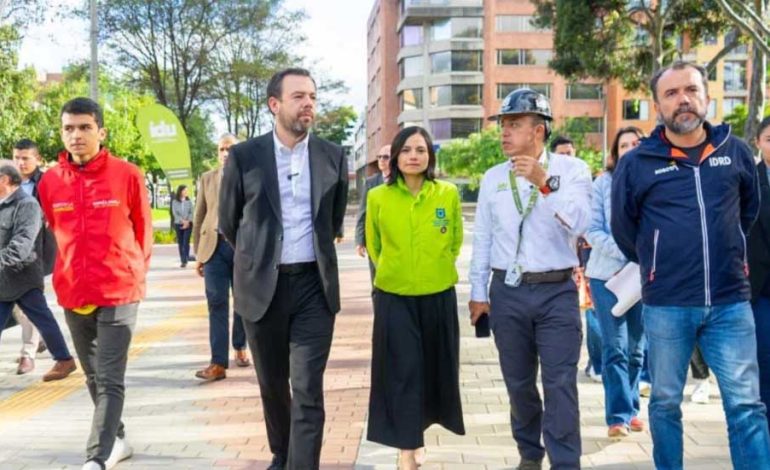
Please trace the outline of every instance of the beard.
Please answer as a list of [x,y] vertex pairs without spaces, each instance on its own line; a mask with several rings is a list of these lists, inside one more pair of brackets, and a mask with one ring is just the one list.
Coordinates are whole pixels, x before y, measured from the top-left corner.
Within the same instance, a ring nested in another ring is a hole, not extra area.
[[291,132],[298,137],[303,135],[307,133],[311,128],[313,123],[313,118],[306,124],[302,121],[299,114],[304,111],[300,111],[296,116],[288,116],[283,114],[279,114],[279,118],[284,128]]
[[[699,112],[692,106],[687,105],[685,106],[681,106],[676,110],[672,114],[670,117],[662,116],[662,120],[666,128],[675,134],[682,135],[686,135],[700,128],[706,120],[706,111]],[[687,112],[693,114],[697,117],[681,122],[677,121],[676,118],[680,115]]]

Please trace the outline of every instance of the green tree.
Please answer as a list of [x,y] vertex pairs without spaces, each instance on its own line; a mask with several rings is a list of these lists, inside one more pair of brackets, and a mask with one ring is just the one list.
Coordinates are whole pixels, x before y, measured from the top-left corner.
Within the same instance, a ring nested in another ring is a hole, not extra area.
[[500,145],[500,132],[498,126],[491,125],[478,133],[474,133],[465,139],[456,139],[442,145],[439,150],[437,158],[441,171],[449,176],[457,178],[467,178],[471,189],[478,188],[482,175],[491,167],[506,160]]
[[586,162],[594,175],[602,171],[604,164],[604,158],[601,150],[589,144],[586,140],[586,134],[595,132],[595,129],[590,119],[583,117],[567,117],[562,126],[553,130],[552,137],[558,135],[564,135],[569,137],[573,142],[576,149],[576,156]]
[[328,109],[317,116],[315,120],[314,129],[314,133],[318,136],[341,145],[350,137],[357,115],[352,106],[339,106],[339,107]]
[[[681,37],[686,34],[692,46],[697,46],[708,36],[716,36],[726,31],[731,26],[715,0],[677,0],[653,2],[649,0],[628,1],[624,0],[531,0],[537,7],[535,24],[540,27],[553,29],[555,57],[549,65],[559,74],[571,80],[594,78],[606,81],[617,79],[629,90],[644,88],[648,79],[654,71],[682,56]],[[729,50],[737,46],[737,41],[726,45],[725,50]]]
[[[724,121],[731,125],[734,134],[745,139],[747,143],[754,144],[754,139],[756,136],[756,131],[748,135],[745,131],[750,109],[744,105],[737,105],[729,115],[725,116]],[[764,111],[760,116],[760,120],[766,117],[770,116],[770,104],[764,107]]]
[[39,112],[35,105],[37,89],[36,75],[33,69],[18,70],[18,60],[19,36],[14,26],[0,26],[0,127],[1,131],[0,136],[0,158],[10,158],[12,145],[20,138],[39,135],[39,129],[40,125]]

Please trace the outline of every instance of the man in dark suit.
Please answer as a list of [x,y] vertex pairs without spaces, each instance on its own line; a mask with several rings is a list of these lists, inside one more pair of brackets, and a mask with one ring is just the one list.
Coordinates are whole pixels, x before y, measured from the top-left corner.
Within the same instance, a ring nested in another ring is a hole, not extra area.
[[314,121],[317,86],[307,70],[294,68],[275,73],[267,86],[268,106],[275,119],[274,131],[232,147],[230,157],[225,166],[220,195],[219,227],[225,237],[234,247],[234,307],[242,316],[260,387],[270,449],[274,456],[269,469],[318,469],[325,417],[323,401],[323,376],[331,345],[335,314],[340,308],[337,260],[334,242],[341,239],[347,195],[347,167],[344,152],[340,147],[308,133]]
[[[357,255],[363,258],[366,256],[365,228],[367,195],[369,190],[384,183],[388,178],[390,171],[390,145],[384,145],[376,155],[379,172],[376,174],[366,179],[361,196],[357,217],[355,238]],[[369,263],[371,279],[373,283],[375,268],[370,259]]]

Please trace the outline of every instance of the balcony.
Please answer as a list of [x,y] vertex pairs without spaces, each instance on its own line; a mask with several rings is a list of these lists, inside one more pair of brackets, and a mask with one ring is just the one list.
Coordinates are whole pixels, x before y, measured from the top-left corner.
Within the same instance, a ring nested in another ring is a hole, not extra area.
[[483,0],[402,0],[401,7],[401,14],[397,30],[399,30],[406,24],[420,24],[438,19],[454,17],[464,17],[468,16],[483,17]]

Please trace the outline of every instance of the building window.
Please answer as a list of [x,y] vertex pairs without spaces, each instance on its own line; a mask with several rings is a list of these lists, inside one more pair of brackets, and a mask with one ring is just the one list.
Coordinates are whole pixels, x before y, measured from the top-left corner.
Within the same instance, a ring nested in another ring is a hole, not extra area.
[[602,98],[602,84],[594,84],[572,83],[567,86],[566,95],[566,100],[596,100]]
[[[745,44],[740,44],[733,49],[729,54],[748,54],[748,46]],[[734,29],[725,34],[725,44],[728,44],[734,41],[737,31]]]
[[446,86],[438,86],[430,88],[430,94],[431,106],[469,105],[480,105],[482,101],[482,85],[448,85]]
[[434,41],[448,40],[454,38],[483,38],[483,18],[479,17],[459,17],[435,21],[431,26],[431,39]]
[[646,100],[632,99],[634,100],[623,100],[623,120],[643,120],[645,121],[649,119],[649,102]]
[[711,99],[708,105],[707,112],[707,119],[712,119],[716,118],[717,100],[718,99]]
[[400,78],[412,77],[422,75],[423,71],[423,56],[415,56],[413,57],[408,57],[403,59],[400,64]]
[[467,138],[470,134],[481,131],[481,120],[472,118],[455,118],[451,119],[438,119],[430,121],[431,133],[435,140],[445,140],[457,138]]
[[746,65],[745,61],[724,61],[724,91],[746,91]]
[[482,71],[482,51],[446,51],[437,53],[431,54],[432,68],[432,73],[443,73],[469,71],[473,72]]
[[402,91],[399,95],[400,96],[401,108],[402,111],[419,109],[423,109],[423,91],[420,87],[415,89],[407,89]]
[[717,45],[718,43],[718,39],[716,35],[712,34],[708,34],[704,39],[704,45],[710,46],[713,45]]
[[547,83],[498,83],[497,88],[497,96],[500,101],[512,92],[520,88],[528,88],[542,94],[548,98],[551,96],[551,85]]
[[723,118],[733,113],[736,107],[741,106],[745,106],[745,100],[742,98],[723,98]]
[[497,52],[497,65],[511,65],[520,66],[524,65],[539,66],[547,66],[553,55],[552,50],[546,49],[499,49]]
[[405,25],[402,29],[400,34],[401,40],[401,47],[404,47],[420,45],[423,43],[423,27],[414,25]]
[[530,15],[496,15],[496,32],[543,32],[547,31],[538,28],[532,24],[533,17]]
[[599,117],[594,118],[590,117],[580,118],[585,122],[584,128],[586,133],[599,133],[603,132],[603,118]]

